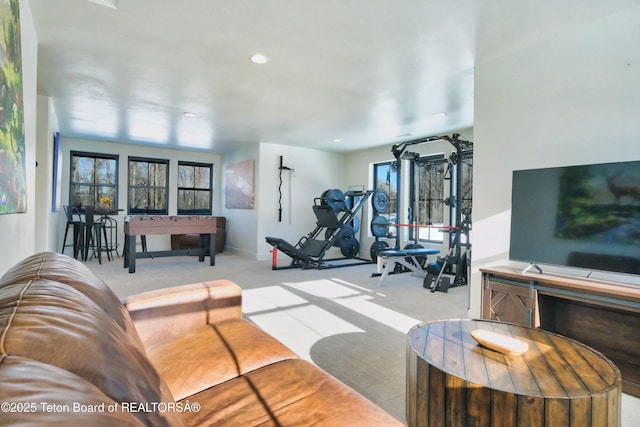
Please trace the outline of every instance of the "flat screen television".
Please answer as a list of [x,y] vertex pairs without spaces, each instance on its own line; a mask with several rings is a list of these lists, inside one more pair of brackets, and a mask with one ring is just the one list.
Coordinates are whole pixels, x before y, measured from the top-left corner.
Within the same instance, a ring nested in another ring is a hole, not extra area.
[[514,171],[513,178],[510,247],[509,256],[511,260],[536,264],[543,264],[639,275],[640,271],[640,161],[595,164]]

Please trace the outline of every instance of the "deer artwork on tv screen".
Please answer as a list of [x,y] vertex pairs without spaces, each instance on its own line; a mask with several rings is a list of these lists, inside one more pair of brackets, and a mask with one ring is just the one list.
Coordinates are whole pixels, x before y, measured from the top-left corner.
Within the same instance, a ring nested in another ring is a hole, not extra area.
[[564,169],[560,177],[560,187],[556,229],[556,236],[562,238],[579,239],[596,243],[609,243],[625,245],[640,245],[640,164],[636,162],[627,162],[578,166]]

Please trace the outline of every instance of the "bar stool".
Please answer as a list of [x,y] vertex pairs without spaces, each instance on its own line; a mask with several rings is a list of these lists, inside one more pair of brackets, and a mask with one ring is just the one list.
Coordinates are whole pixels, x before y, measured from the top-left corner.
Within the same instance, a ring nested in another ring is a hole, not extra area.
[[[102,236],[107,241],[106,231],[104,227],[104,222],[100,221],[96,221],[94,217],[95,209],[93,206],[86,206],[85,209],[84,236],[83,242],[84,256],[84,260],[87,261],[90,247],[92,250],[92,257],[96,255],[96,254],[100,265],[102,260]],[[110,262],[111,258],[108,250],[107,255]]]
[[[61,253],[64,253],[65,248],[69,247],[73,247],[73,255],[77,260],[82,244],[81,242],[84,225],[79,213],[76,209],[69,205],[64,205],[63,207],[67,220]],[[67,239],[70,226],[73,228],[73,244],[67,244]],[[73,217],[77,214],[77,218]]]
[[102,245],[102,249],[106,251],[109,258],[114,251],[116,256],[119,256],[118,251],[118,225],[116,220],[104,214],[100,219],[103,223],[104,234],[105,238]]

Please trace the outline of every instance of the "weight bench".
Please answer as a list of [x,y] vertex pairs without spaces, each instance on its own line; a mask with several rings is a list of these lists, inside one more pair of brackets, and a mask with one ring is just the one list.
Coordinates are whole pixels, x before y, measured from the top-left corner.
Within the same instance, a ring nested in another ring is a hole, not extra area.
[[384,280],[390,272],[394,270],[396,264],[399,264],[412,271],[412,275],[423,278],[426,276],[426,272],[416,257],[425,257],[434,254],[438,254],[440,251],[436,249],[414,248],[416,249],[406,249],[402,250],[390,249],[380,250],[377,255],[377,272],[380,277],[379,285],[381,286]]

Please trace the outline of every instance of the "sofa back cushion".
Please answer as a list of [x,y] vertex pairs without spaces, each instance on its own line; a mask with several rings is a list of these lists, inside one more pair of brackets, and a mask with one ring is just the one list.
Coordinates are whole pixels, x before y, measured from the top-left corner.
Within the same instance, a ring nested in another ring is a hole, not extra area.
[[[115,402],[131,402],[163,404],[175,402],[169,390],[147,358],[130,318],[111,290],[102,282],[94,276],[79,262],[60,254],[44,253],[28,259],[10,270],[0,281],[0,360],[10,356],[22,357],[54,366],[68,371],[92,384]],[[134,413],[138,419],[147,425],[181,425],[181,415],[174,412],[143,411]]]
[[66,284],[84,294],[97,304],[121,327],[130,335],[137,340],[137,333],[134,325],[126,309],[118,298],[107,285],[82,263],[72,258],[54,252],[41,252],[24,259],[6,272],[0,279],[0,285],[39,279],[44,279]]

